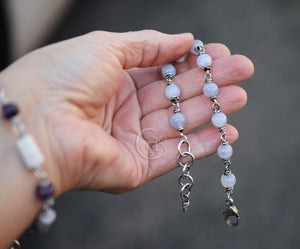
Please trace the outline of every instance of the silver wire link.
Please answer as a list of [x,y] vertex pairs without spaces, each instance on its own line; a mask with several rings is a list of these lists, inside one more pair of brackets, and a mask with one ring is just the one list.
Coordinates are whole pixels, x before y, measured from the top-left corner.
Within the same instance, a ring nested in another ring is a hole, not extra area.
[[34,169],[33,174],[34,172],[34,174],[37,178],[39,182],[44,181],[48,181],[46,172],[45,172],[42,170],[38,168],[39,169]]
[[197,47],[197,49],[199,52],[199,54],[204,54],[205,53],[205,49],[204,46],[199,46],[201,47]]
[[[193,154],[187,151],[184,152],[183,153],[182,151],[183,157],[180,153],[177,160],[177,162],[181,167],[185,167],[190,168],[194,163],[194,159],[195,161]],[[188,157],[189,160],[185,159]]]
[[188,207],[190,206],[190,198],[191,188],[193,187],[194,183],[194,181],[192,177],[189,173],[189,171],[185,172],[184,173],[185,169],[183,169],[183,172],[181,176],[180,174],[178,181],[181,187],[180,192],[180,196],[182,204],[183,212],[186,212]]
[[206,83],[212,82],[212,74],[211,74],[209,69],[207,69],[205,73],[204,78]]
[[179,176],[178,181],[179,183],[182,187],[186,185],[187,184],[189,184],[190,188],[191,189],[194,184],[194,181],[192,177],[189,173],[188,171],[187,173],[185,173]]
[[225,168],[224,171],[224,175],[227,175],[231,173],[230,167],[231,165],[231,160],[229,159],[223,159],[224,164]]
[[[190,198],[191,188],[192,188],[194,184],[194,180],[190,174],[190,168],[194,163],[194,155],[190,152],[191,150],[191,146],[188,140],[186,135],[184,135],[181,131],[181,135],[179,139],[178,149],[179,155],[177,161],[177,162],[182,168],[182,172],[178,179],[178,182],[181,187],[180,191],[180,195],[183,211],[185,213],[190,205]],[[187,150],[183,151],[183,146],[185,145],[186,149]]]
[[205,53],[205,49],[203,45],[198,45],[200,46],[194,46],[194,50],[200,54],[201,54]]
[[23,123],[18,116],[14,116],[16,117],[11,118],[11,122],[12,126],[14,132],[18,138],[26,134],[26,130],[24,125]]
[[224,127],[220,128],[219,129],[220,135],[220,139],[222,144],[227,144],[226,133],[226,128]]
[[171,73],[167,73],[165,77],[166,81],[169,83],[171,83],[173,80],[173,75]]
[[216,113],[220,112],[220,105],[216,99],[217,98],[211,98],[211,100],[213,103],[213,105],[212,105],[214,113]]
[[172,102],[172,103],[174,107],[173,113],[174,112],[175,113],[180,112],[180,108],[178,99],[177,98],[173,101]]
[[182,151],[182,147],[185,143],[187,148],[187,152],[189,152],[190,154],[191,148],[189,141],[185,139],[183,139],[181,140],[180,141],[178,145],[178,150],[179,154],[183,157],[185,156],[184,152]]

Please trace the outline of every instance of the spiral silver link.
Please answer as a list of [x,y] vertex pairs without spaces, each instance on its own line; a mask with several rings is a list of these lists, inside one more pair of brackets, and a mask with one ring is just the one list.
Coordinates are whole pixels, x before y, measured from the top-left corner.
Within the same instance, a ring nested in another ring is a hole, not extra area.
[[212,105],[214,113],[216,113],[220,112],[220,105],[216,99],[217,98],[211,98],[211,100],[213,103],[213,105]]
[[227,140],[226,135],[226,131],[225,127],[221,127],[223,128],[219,128],[220,136],[221,143],[224,144],[228,143]]
[[224,171],[224,175],[227,175],[231,173],[230,167],[231,165],[231,160],[229,159],[223,159],[224,164],[225,168]]

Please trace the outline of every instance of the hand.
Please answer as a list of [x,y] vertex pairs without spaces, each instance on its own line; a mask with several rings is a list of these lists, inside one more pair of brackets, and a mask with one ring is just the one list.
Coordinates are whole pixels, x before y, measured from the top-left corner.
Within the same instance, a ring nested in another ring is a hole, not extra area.
[[[33,52],[12,65],[1,74],[1,81],[9,99],[17,100],[21,109],[21,114],[29,132],[35,137],[46,157],[45,170],[55,185],[58,194],[73,189],[92,189],[116,193],[122,193],[134,188],[177,167],[176,163],[178,138],[178,132],[170,126],[169,119],[172,114],[172,107],[169,100],[164,95],[166,83],[160,76],[159,65],[175,60],[188,52],[194,39],[191,34],[167,35],[153,31],[139,31],[141,32],[121,33],[95,32],[43,48]],[[218,97],[223,112],[230,113],[242,108],[246,102],[246,93],[241,87],[230,85],[244,80],[253,75],[253,66],[250,60],[240,55],[230,56],[229,50],[222,44],[207,44],[206,49],[213,59],[212,73],[214,81],[221,87]],[[202,93],[204,82],[203,71],[196,67],[196,56],[190,55],[187,61],[176,65],[177,71],[175,82],[181,89],[180,103],[182,112],[188,118],[184,132],[188,132],[208,122],[212,114],[211,103]],[[199,159],[215,152],[219,142],[217,129],[210,126],[188,135],[194,155]],[[229,143],[234,142],[238,136],[236,129],[228,124],[227,129]]]

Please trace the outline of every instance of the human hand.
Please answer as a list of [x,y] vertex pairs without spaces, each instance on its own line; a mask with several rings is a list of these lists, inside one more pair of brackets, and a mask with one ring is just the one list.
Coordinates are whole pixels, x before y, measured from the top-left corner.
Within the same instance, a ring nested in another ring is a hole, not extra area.
[[[19,60],[1,73],[0,79],[1,85],[10,99],[17,101],[21,108],[21,116],[28,130],[36,139],[46,157],[45,169],[59,194],[72,189],[92,189],[115,193],[123,193],[167,172],[176,167],[178,132],[168,123],[172,112],[170,101],[163,95],[166,84],[160,75],[159,65],[173,61],[189,51],[194,38],[189,34],[171,36],[152,31],[141,31],[127,33],[95,32],[49,46],[33,52]],[[229,50],[222,44],[208,44],[205,51],[213,57],[212,72],[216,83],[220,86],[219,99],[223,112],[230,113],[242,108],[246,102],[246,94],[243,89],[231,84],[245,80],[253,75],[253,66],[250,60],[240,55],[230,56]],[[204,82],[203,71],[196,67],[196,56],[190,55],[187,61],[176,65],[178,75],[175,78],[175,82],[181,89],[181,109],[187,120],[184,132],[188,132],[210,121],[211,113],[210,102],[202,93]],[[188,135],[192,147],[192,151],[196,158],[202,158],[216,151],[219,140],[216,128],[209,126]],[[227,135],[229,143],[234,142],[238,136],[236,129],[228,124]]]

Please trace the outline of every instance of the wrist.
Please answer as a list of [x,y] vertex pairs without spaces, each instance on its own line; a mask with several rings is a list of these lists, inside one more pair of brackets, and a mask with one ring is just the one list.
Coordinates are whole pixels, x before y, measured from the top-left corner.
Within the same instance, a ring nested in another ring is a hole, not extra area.
[[30,172],[26,171],[19,155],[16,149],[15,142],[15,138],[8,123],[1,119],[0,124],[1,128],[0,131],[0,153],[1,157],[0,172],[0,181],[1,189],[0,194],[1,212],[0,239],[1,243],[7,243],[6,246],[23,232],[31,223],[41,207],[42,207],[42,202],[35,198],[34,188],[36,183],[36,178]]
[[[51,148],[51,135],[46,128],[49,126],[47,118],[47,113],[43,110],[45,105],[41,99],[42,86],[40,78],[35,76],[30,77],[21,82],[18,80],[21,77],[15,78],[15,74],[12,73],[15,66],[20,62],[18,61],[0,73],[0,90],[3,89],[7,98],[17,105],[20,109],[19,116],[26,129],[26,133],[31,135],[39,148],[45,159],[41,167],[47,174],[49,178],[55,187],[55,191],[56,197],[62,193],[60,181],[60,172],[57,164],[55,161],[53,146]],[[6,120],[2,120],[1,125],[7,126],[7,130],[11,133],[13,140],[12,142],[14,146],[13,149],[17,151],[16,141],[17,143],[17,137],[13,136],[11,124]],[[23,165],[23,170],[26,170],[23,159],[19,162]],[[21,159],[20,154],[17,158]],[[21,64],[23,64],[21,59]],[[9,156],[10,151],[8,151]]]
[[[5,119],[0,122],[3,127],[0,134],[1,140],[0,153],[3,159],[1,167],[1,181],[3,188],[8,190],[4,193],[2,192],[0,198],[0,203],[4,203],[6,198],[6,202],[2,208],[2,213],[7,214],[3,224],[8,225],[13,224],[13,219],[17,219],[20,223],[18,227],[7,229],[12,236],[16,236],[26,228],[33,220],[37,214],[37,217],[34,223],[35,227],[39,232],[43,232],[47,230],[56,218],[56,212],[51,208],[54,203],[54,189],[52,184],[48,179],[47,173],[43,170],[42,166],[44,162],[44,157],[33,137],[26,132],[24,125],[18,114],[18,107],[14,104],[8,103],[4,96],[4,91],[0,90],[0,98],[2,106],[2,117]],[[17,233],[10,233],[14,231]]]

